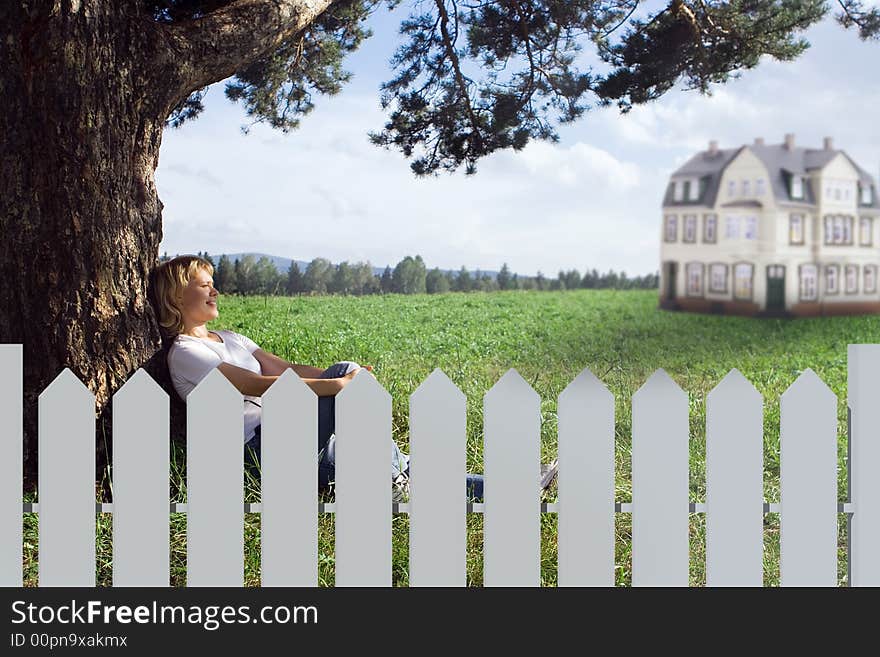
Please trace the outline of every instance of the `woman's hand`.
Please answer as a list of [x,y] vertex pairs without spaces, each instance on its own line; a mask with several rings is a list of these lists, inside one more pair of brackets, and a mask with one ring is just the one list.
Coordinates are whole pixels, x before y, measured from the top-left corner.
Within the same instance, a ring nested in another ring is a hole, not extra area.
[[340,385],[340,391],[354,378],[361,369],[365,369],[372,374],[372,366],[367,365],[359,368],[355,369],[343,376],[338,378]]

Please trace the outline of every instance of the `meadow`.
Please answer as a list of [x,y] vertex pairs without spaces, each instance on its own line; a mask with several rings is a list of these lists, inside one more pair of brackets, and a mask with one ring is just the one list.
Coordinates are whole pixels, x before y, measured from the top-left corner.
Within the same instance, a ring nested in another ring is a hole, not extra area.
[[[705,502],[705,402],[707,393],[733,368],[739,369],[764,397],[764,485],[766,502],[779,502],[779,397],[807,367],[815,371],[838,397],[839,457],[839,501],[846,500],[846,408],[847,344],[880,342],[880,316],[797,319],[760,319],[670,312],[657,309],[657,291],[582,290],[561,292],[511,292],[404,296],[330,297],[220,297],[220,317],[209,328],[229,329],[248,335],[262,347],[290,361],[325,367],[342,359],[373,365],[376,378],[393,397],[393,438],[407,450],[409,397],[434,368],[440,368],[467,396],[468,470],[482,472],[482,397],[508,369],[515,368],[541,396],[542,462],[556,457],[558,395],[586,367],[598,376],[615,396],[616,502],[631,502],[630,451],[631,397],[655,370],[662,367],[690,397],[690,502]],[[631,584],[631,515],[617,513],[615,583]],[[705,515],[690,514],[690,583],[705,585]],[[779,514],[765,514],[764,583],[771,587],[779,582]],[[408,521],[405,514],[393,519],[393,581],[396,586],[408,585]],[[542,581],[547,587],[556,585],[556,514],[542,513]],[[333,516],[325,513],[319,520],[319,578],[321,585],[334,585]],[[251,586],[259,585],[259,515],[245,515],[245,582]],[[482,515],[468,516],[468,585],[482,585]],[[185,585],[185,515],[171,514],[172,585]],[[109,514],[98,514],[98,585],[108,585],[112,582],[111,521]],[[36,585],[36,515],[25,514],[25,584]],[[172,501],[185,501],[185,480],[182,449],[172,453]],[[839,582],[846,583],[845,515],[839,514]],[[253,482],[246,482],[246,501],[257,501]]]

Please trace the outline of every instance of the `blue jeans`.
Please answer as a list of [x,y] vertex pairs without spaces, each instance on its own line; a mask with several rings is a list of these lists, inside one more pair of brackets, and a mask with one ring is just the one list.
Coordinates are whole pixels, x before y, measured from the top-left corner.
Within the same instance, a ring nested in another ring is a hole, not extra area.
[[[318,397],[318,484],[320,490],[327,490],[335,480],[335,396]],[[259,464],[261,449],[261,425],[257,425],[253,438],[246,443],[244,451],[245,465],[254,478],[259,478]],[[393,478],[409,471],[409,457],[402,452],[392,440],[391,453],[391,474]],[[467,474],[466,490],[468,498],[482,502],[483,494],[483,476],[478,474]],[[349,361],[341,361],[324,370],[319,378],[339,378],[359,367],[357,363]]]

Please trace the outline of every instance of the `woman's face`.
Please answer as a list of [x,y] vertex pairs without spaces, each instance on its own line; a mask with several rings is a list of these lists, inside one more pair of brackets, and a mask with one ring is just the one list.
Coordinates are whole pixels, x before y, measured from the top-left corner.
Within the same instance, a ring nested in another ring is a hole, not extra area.
[[219,314],[217,304],[218,291],[213,287],[213,281],[209,273],[205,270],[198,270],[188,283],[187,287],[182,291],[181,308],[185,324],[191,326],[203,324],[217,318]]

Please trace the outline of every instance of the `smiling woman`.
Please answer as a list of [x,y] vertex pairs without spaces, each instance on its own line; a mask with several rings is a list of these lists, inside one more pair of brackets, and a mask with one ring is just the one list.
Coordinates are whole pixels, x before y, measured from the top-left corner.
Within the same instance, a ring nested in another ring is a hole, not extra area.
[[[218,318],[218,292],[213,283],[213,266],[207,260],[194,256],[180,256],[159,265],[154,276],[160,325],[168,337],[173,339],[167,357],[172,382],[179,396],[185,401],[188,395],[215,367],[243,394],[245,461],[252,466],[258,466],[261,453],[261,396],[285,370],[291,369],[318,395],[318,419],[319,487],[326,489],[335,479],[335,396],[350,382],[361,367],[352,361],[339,362],[326,369],[288,362],[262,349],[246,336],[228,330],[210,331],[206,324]],[[408,474],[409,458],[391,441],[391,477],[397,499],[403,499],[408,493]],[[482,477],[476,476],[469,479],[469,493],[476,497],[482,497]]]

